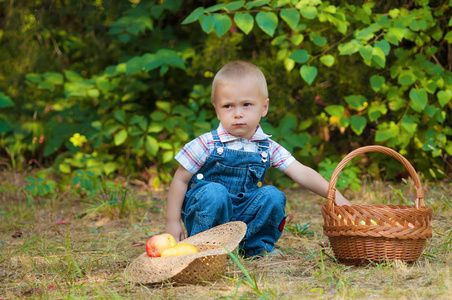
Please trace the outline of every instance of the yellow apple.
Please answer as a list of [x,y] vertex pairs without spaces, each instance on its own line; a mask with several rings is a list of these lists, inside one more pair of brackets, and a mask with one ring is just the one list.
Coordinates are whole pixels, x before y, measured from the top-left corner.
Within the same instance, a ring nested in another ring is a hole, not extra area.
[[198,252],[196,248],[192,245],[187,243],[180,243],[173,247],[162,251],[161,256],[162,257],[179,256],[188,254],[197,253]]
[[[372,219],[370,220],[371,224],[376,225],[378,224]],[[360,221],[361,226],[362,225],[366,225],[366,223],[363,219],[362,221]]]

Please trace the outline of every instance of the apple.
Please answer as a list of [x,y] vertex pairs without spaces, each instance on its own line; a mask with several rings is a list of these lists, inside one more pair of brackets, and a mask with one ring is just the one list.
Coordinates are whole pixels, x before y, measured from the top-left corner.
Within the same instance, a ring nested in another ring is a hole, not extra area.
[[[370,219],[371,224],[376,225],[378,224],[372,219]],[[366,223],[363,219],[362,221],[360,221],[361,226],[362,225],[366,225]]]
[[[342,219],[342,217],[339,213],[338,215],[338,218],[341,219]],[[353,224],[351,225],[355,225],[354,221],[349,221]],[[345,223],[347,223],[347,220],[343,219],[345,220]]]
[[[409,222],[407,225],[408,227],[413,228],[415,227],[413,223]],[[405,226],[401,224],[398,222],[397,221],[395,225],[399,227],[405,227]]]
[[146,250],[147,254],[151,257],[160,257],[162,252],[166,249],[173,247],[177,245],[177,243],[175,239],[171,234],[167,233],[152,236],[147,242],[146,245]]
[[161,256],[162,257],[179,256],[188,254],[197,253],[198,252],[196,248],[192,245],[187,243],[180,243],[180,244],[162,251]]

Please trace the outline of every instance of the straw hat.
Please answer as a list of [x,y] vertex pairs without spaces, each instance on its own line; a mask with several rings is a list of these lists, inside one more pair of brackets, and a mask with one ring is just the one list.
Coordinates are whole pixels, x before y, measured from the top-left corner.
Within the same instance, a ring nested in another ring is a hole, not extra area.
[[155,283],[164,281],[169,279],[174,282],[185,283],[194,283],[202,281],[214,279],[217,275],[225,272],[226,268],[227,249],[232,252],[239,244],[245,235],[247,228],[245,223],[238,221],[223,224],[210,229],[183,240],[182,242],[191,244],[198,249],[198,253],[184,255],[171,257],[149,257],[145,252],[135,259],[125,270],[126,277],[130,282],[137,283]]

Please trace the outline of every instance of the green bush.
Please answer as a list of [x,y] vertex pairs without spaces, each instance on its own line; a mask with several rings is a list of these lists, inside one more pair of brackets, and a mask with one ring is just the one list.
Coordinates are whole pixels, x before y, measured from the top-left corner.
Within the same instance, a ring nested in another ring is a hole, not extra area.
[[[276,119],[282,119],[276,136],[282,136],[280,142],[301,158],[317,155],[316,151],[306,153],[303,143],[324,150],[321,157],[334,156],[335,152],[324,142],[331,142],[340,153],[362,145],[379,144],[394,148],[409,158],[420,171],[435,177],[444,176],[444,159],[452,154],[451,125],[452,91],[452,77],[450,55],[447,50],[452,42],[452,32],[448,30],[452,24],[451,12],[452,2],[419,1],[382,3],[370,0],[361,5],[338,1],[227,1],[206,8],[198,6],[181,24],[198,22],[206,34],[225,36],[240,30],[253,41],[265,35],[272,39],[265,46],[266,53],[272,61],[278,61],[288,71],[285,76],[275,72],[279,78],[290,83],[280,83],[269,71],[270,87],[282,87],[288,92],[285,103],[277,102]],[[281,118],[284,108],[294,114],[288,128],[286,118]],[[393,162],[386,163],[386,159],[381,159],[380,164],[388,169],[389,174],[394,173]],[[293,135],[292,130],[301,125],[301,130]],[[266,64],[261,62],[258,56],[255,60],[266,69]],[[322,141],[312,141],[313,136],[321,137]],[[322,109],[315,107],[314,103],[318,104]]]
[[[154,186],[170,180],[176,164],[172,158],[184,144],[195,137],[216,127],[218,123],[210,103],[210,83],[215,72],[227,61],[238,59],[250,60],[261,67],[267,78],[271,102],[270,114],[262,123],[265,130],[303,162],[327,175],[342,156],[355,148],[370,144],[379,144],[394,148],[409,159],[418,171],[435,178],[446,177],[448,156],[452,155],[452,81],[450,49],[452,42],[451,1],[425,1],[427,0],[382,2],[270,0],[246,1],[211,1],[212,7],[198,7],[198,1],[167,0],[117,1],[53,1],[28,0],[18,2],[0,1],[0,8],[5,16],[0,35],[0,102],[0,152],[4,165],[19,169],[34,165],[50,167],[68,182],[88,172],[94,176],[139,175],[147,172]],[[373,174],[384,168],[388,179],[403,168],[381,155],[370,155],[370,159],[358,169],[344,170],[344,186],[357,187],[358,174],[363,170]],[[292,183],[273,170],[268,180],[284,187]]]

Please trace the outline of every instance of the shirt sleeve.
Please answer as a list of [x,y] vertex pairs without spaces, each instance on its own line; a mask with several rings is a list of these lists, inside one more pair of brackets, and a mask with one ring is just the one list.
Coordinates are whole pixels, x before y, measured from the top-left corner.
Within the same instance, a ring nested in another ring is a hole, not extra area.
[[205,134],[188,143],[178,152],[175,158],[186,170],[193,174],[197,172],[205,163],[209,155],[209,148],[208,148]]
[[273,141],[271,141],[271,166],[283,172],[295,159],[290,152],[283,147],[277,143]]

